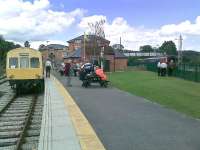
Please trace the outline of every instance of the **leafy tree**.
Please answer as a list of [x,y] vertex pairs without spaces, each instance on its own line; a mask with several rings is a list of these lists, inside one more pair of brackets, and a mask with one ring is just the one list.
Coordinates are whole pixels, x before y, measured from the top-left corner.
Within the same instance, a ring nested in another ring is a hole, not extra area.
[[182,62],[188,64],[200,64],[200,52],[193,51],[189,50],[191,51],[184,51],[182,52],[183,56],[183,57],[182,60],[183,58]]
[[145,46],[140,46],[140,51],[143,52],[153,52],[154,50],[151,45],[143,45]]
[[9,42],[4,40],[3,36],[0,36],[1,37],[0,40],[0,67],[1,67],[5,68],[6,58],[7,52],[12,49],[16,48],[21,47],[18,43],[16,46],[13,42]]
[[124,48],[125,47],[121,44],[115,44],[111,47],[114,49],[123,50]]
[[42,43],[39,47],[39,50],[43,50],[45,47],[44,43],[43,45]]
[[159,49],[161,52],[164,52],[169,55],[176,55],[177,53],[177,49],[175,43],[172,41],[165,41],[161,46]]
[[1,34],[0,37],[0,41],[4,40],[4,38]]
[[24,47],[28,47],[29,49],[30,45],[29,41],[25,41],[24,46]]

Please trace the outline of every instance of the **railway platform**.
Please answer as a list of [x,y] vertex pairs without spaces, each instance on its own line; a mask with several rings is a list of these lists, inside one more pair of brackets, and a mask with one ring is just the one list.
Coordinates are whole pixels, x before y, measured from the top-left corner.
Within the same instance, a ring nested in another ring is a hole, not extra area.
[[105,149],[103,145],[97,136],[95,132],[84,115],[83,114],[68,92],[57,79],[53,76],[45,80],[45,93],[43,113],[39,144],[38,150],[103,150]]

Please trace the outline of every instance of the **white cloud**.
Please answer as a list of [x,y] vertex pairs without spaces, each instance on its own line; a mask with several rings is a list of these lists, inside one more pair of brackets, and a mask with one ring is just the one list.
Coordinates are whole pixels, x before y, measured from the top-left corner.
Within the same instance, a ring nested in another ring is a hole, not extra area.
[[166,25],[162,26],[160,30],[160,33],[166,35],[170,34],[174,34],[181,33],[191,35],[200,35],[200,17],[199,15],[196,19],[195,23],[192,24],[189,20],[187,20],[178,24],[174,24]]
[[[36,49],[39,48],[40,45],[42,44],[47,45],[47,42],[45,41],[34,41],[30,42],[31,47]],[[66,45],[67,47],[67,43],[63,40],[52,40],[48,41],[48,44],[57,44]],[[20,43],[22,45],[25,43]]]
[[36,40],[45,40],[50,37],[53,36],[58,33],[65,31],[75,22],[78,17],[82,17],[85,12],[85,10],[79,9],[78,8],[70,12],[54,11],[50,9],[50,2],[47,0],[34,0],[34,2],[33,3],[21,0],[0,0],[0,34],[4,34],[2,35],[7,39],[11,39],[19,42],[27,40],[35,41]]
[[[129,24],[127,20],[122,17],[117,17],[112,20],[108,20],[107,16],[100,15],[96,15],[85,17],[86,10],[80,9],[78,8],[70,12],[58,11],[53,10],[49,0],[35,0],[32,2],[21,0],[0,0],[0,34],[4,36],[8,40],[22,43],[27,40],[31,42],[34,48],[38,48],[36,47],[43,41],[49,40],[54,42],[53,43],[57,42],[62,44],[66,43],[64,41],[68,40],[74,37],[69,37],[72,32],[71,30],[74,29],[73,35],[78,35],[78,33],[82,33],[85,31],[89,32],[88,22],[94,22],[103,19],[105,20],[105,30],[106,38],[110,40],[112,44],[119,43],[119,38],[122,37],[122,43],[126,48],[131,49],[138,50],[140,45],[150,44],[154,46],[158,44],[161,45],[163,41],[168,40],[173,40],[177,43],[176,39],[180,33],[184,35],[184,39],[185,49],[193,48],[200,50],[200,46],[198,43],[200,42],[200,38],[193,38],[200,35],[200,17],[199,15],[193,23],[189,20],[184,21],[177,24],[172,24],[164,25],[159,28],[155,29],[151,29],[142,27],[136,27]],[[188,39],[194,39],[191,45]],[[81,20],[78,24],[79,29],[76,28],[77,23],[81,18]],[[62,39],[67,37],[62,35],[68,35],[69,39]],[[60,7],[63,7],[62,3]],[[71,33],[67,32],[70,31]]]
[[[119,40],[121,36],[124,47],[131,49],[138,50],[141,45],[149,44],[154,46],[161,45],[163,41],[172,40],[176,43],[178,42],[174,39],[176,39],[180,33],[184,35],[183,37],[185,41],[189,36],[196,35],[200,35],[200,15],[196,20],[194,24],[193,24],[189,21],[185,21],[178,24],[165,25],[161,27],[159,28],[161,29],[146,29],[142,27],[136,27],[129,25],[127,21],[124,18],[120,17],[115,18],[112,22],[109,23],[107,18],[106,16],[98,15],[93,15],[95,16],[83,17],[81,21],[78,26],[83,30],[89,31],[88,24],[88,22],[94,22],[99,20],[104,19],[106,22],[104,27],[106,35],[106,38],[110,40],[112,44],[117,43],[119,43]],[[192,46],[187,46],[186,49],[191,47]]]
[[111,41],[111,44],[118,43],[121,36],[123,44],[126,48],[138,50],[139,46],[146,44],[152,44],[155,46],[159,43],[163,41],[164,39],[167,40],[176,38],[171,36],[163,38],[164,37],[160,37],[160,35],[158,31],[156,30],[152,30],[141,28],[140,27],[136,28],[132,26],[130,26],[126,20],[124,18],[120,17],[115,18],[111,23],[108,22],[106,16],[100,16],[93,16],[82,18],[82,20],[78,26],[84,30],[85,30],[89,31],[88,24],[88,22],[92,22],[104,19],[106,22],[104,26],[106,37],[108,39]]

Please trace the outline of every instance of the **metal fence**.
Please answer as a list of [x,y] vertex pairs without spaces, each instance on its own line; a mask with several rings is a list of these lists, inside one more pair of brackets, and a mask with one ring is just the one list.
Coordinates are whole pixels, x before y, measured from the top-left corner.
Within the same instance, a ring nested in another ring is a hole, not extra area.
[[[178,65],[174,70],[172,76],[180,78],[187,80],[198,82],[200,82],[200,65],[196,65],[184,64],[180,64],[182,65]],[[145,63],[147,64],[143,63],[141,64],[137,63],[139,64],[135,64],[135,66],[140,66],[144,67],[149,71],[157,72],[157,64],[153,63]]]

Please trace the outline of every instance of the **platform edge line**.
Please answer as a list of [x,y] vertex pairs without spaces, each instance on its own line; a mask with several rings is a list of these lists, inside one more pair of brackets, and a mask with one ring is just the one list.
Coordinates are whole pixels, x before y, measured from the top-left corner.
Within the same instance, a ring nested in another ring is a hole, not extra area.
[[76,132],[76,134],[79,140],[80,144],[82,150],[106,150],[104,146],[101,141],[97,135],[95,131],[85,116],[78,106],[75,101],[72,97],[69,92],[55,76],[53,76],[53,78],[55,82],[57,87],[64,98],[64,101],[67,108],[67,110],[69,113],[70,119],[71,119]]

